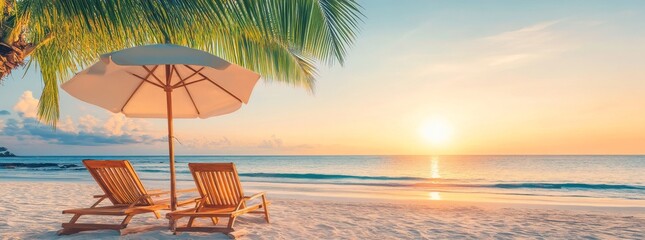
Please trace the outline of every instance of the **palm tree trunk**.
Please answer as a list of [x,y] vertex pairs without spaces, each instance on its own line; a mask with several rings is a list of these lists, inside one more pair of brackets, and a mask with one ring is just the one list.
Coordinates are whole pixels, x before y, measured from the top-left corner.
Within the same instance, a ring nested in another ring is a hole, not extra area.
[[[25,56],[24,52],[29,45],[25,40],[26,38],[24,31],[21,30],[22,26],[16,26],[14,6],[13,7],[14,1],[6,0],[0,3],[1,8],[0,31],[0,81],[10,74],[13,69],[24,64]],[[16,30],[20,31],[17,37],[12,33]]]
[[34,50],[50,41],[54,37],[50,35],[38,43],[28,42],[27,39],[26,28],[27,22],[17,20],[18,16],[16,16],[15,6],[14,5],[16,2],[12,0],[0,0],[0,84],[10,74],[12,70],[25,64],[25,60]]
[[20,33],[19,40],[8,44],[6,43],[0,43],[0,81],[10,74],[12,70],[20,66],[24,65],[25,59],[30,51],[33,47],[33,44],[25,42],[25,38],[24,33]]

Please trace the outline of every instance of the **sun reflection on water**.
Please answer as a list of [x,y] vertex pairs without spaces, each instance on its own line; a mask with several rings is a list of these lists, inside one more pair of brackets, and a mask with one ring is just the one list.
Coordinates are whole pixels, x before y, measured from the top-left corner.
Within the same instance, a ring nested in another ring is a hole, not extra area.
[[440,192],[429,192],[429,194],[428,195],[430,200],[435,201],[441,200]]
[[431,178],[436,179],[441,178],[439,166],[439,157],[435,156],[434,155],[431,159],[431,169],[430,167]]
[[[439,161],[439,157],[437,156],[433,156],[431,157],[430,166],[430,178],[432,179],[433,184],[436,180],[440,180],[441,177],[440,172]],[[442,200],[441,199],[440,192],[437,192],[433,191],[428,193],[429,200],[434,201]]]

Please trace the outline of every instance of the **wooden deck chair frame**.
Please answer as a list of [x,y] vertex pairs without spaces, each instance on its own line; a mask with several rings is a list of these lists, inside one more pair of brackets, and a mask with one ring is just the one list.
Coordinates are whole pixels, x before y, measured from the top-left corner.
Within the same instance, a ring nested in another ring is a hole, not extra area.
[[[238,216],[248,213],[254,213],[263,214],[267,223],[269,223],[269,214],[267,206],[271,203],[267,202],[266,194],[262,192],[249,196],[244,196],[241,183],[234,163],[189,163],[189,167],[194,179],[196,186],[201,198],[198,200],[195,208],[180,210],[168,213],[166,216],[170,221],[171,229],[175,235],[178,232],[218,232],[229,233],[234,231],[233,226]],[[197,218],[210,218],[214,226],[217,225],[220,217],[229,219],[226,227],[193,227],[193,221]],[[185,227],[177,227],[177,221],[182,218],[189,218]],[[261,198],[261,202],[257,204],[249,205],[249,201],[257,198]]]
[[[98,199],[90,208],[69,209],[62,212],[64,214],[74,214],[70,221],[62,224],[62,229],[58,231],[58,235],[67,235],[83,231],[108,229],[120,231],[126,227],[134,215],[146,213],[153,213],[158,220],[160,217],[159,210],[169,210],[169,199],[165,200],[153,200],[154,197],[170,194],[166,191],[146,191],[139,178],[129,161],[125,160],[93,160],[87,159],[82,162],[105,194],[93,196]],[[109,224],[77,223],[77,220],[83,215],[92,215],[125,216],[120,224]],[[97,206],[106,199],[110,200],[113,206]],[[197,199],[191,199],[180,202],[183,205],[194,203]],[[186,192],[195,191],[195,189],[179,190],[178,192]]]

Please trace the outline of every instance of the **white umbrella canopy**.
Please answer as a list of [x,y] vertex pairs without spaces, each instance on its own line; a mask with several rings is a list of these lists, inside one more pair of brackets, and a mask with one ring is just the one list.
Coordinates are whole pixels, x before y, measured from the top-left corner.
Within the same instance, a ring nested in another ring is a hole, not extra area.
[[171,44],[157,44],[130,48],[102,55],[97,63],[78,73],[70,80],[60,86],[71,95],[85,102],[99,106],[115,113],[121,112],[128,117],[143,118],[168,118],[169,155],[171,190],[171,209],[176,210],[176,200],[173,136],[173,118],[206,118],[233,112],[248,102],[252,91],[260,75],[203,51]]
[[[100,61],[77,74],[70,80],[61,85],[63,89],[78,99],[104,108],[115,113],[121,112],[129,117],[146,118],[167,118],[166,99],[165,89],[169,88],[172,92],[172,106],[174,118],[205,118],[230,113],[240,108],[242,104],[248,102],[252,90],[260,76],[253,72],[203,51],[171,44],[159,44],[130,48],[102,55]],[[168,70],[172,73],[168,76]]]

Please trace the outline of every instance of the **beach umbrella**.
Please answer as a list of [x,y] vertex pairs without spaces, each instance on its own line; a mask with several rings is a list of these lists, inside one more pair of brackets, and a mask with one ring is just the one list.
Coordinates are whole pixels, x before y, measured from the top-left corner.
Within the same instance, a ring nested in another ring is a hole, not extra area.
[[177,202],[176,195],[173,138],[173,118],[206,118],[230,113],[236,111],[244,104],[248,103],[252,90],[259,78],[258,74],[203,51],[171,44],[157,44],[130,48],[101,55],[99,61],[76,75],[61,86],[67,93],[85,102],[99,106],[115,113],[123,113],[126,117],[141,118],[166,118],[168,123],[168,138],[170,173],[171,209],[175,211]]

